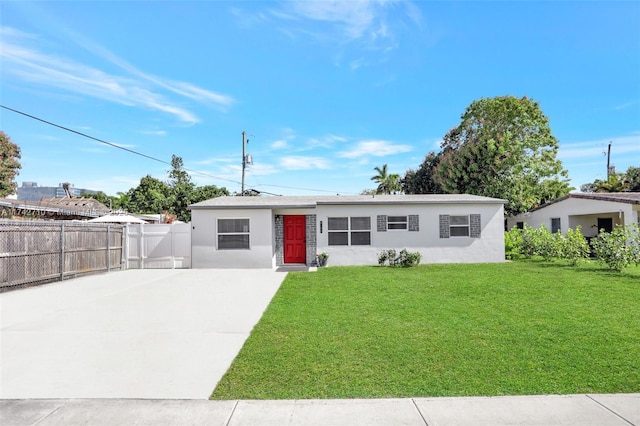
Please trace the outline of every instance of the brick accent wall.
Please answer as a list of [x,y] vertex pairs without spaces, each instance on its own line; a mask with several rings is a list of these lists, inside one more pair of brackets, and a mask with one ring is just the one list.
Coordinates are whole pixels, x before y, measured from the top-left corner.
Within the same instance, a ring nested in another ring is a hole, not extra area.
[[408,231],[413,232],[418,232],[419,230],[419,215],[409,215],[408,218]]
[[470,237],[473,238],[480,238],[481,236],[481,215],[479,214],[471,214],[470,217]]
[[385,215],[377,215],[377,232],[386,232],[387,230],[387,216]]
[[440,215],[439,218],[439,230],[440,238],[449,238],[450,236],[450,220],[449,215]]
[[284,218],[281,214],[275,217],[275,241],[276,261],[276,265],[280,266],[284,264]]
[[317,219],[315,214],[306,215],[306,263],[308,266],[317,264],[316,263],[317,237]]

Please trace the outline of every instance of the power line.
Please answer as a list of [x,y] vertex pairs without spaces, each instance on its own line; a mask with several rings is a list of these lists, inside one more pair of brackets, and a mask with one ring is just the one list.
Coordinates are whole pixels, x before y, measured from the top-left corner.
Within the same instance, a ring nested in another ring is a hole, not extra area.
[[[157,162],[171,166],[171,163],[143,153],[94,137],[89,135],[72,129],[43,119],[21,111],[2,105],[0,105],[2,108],[41,122],[61,129],[107,145]],[[240,184],[240,182],[238,181],[211,175],[203,172],[184,168],[185,171],[224,181]]]
[[[98,142],[148,159],[154,161],[171,166],[171,163],[149,155],[112,143],[72,129],[21,111],[9,107],[1,104],[0,107],[7,110],[24,116],[43,123],[75,134]],[[264,186],[289,189],[319,192],[336,193],[335,191],[287,186],[271,184],[260,184],[257,186]],[[213,175],[203,172],[184,168],[185,171],[204,176],[241,185],[241,182],[234,180]],[[277,194],[273,194],[263,191],[261,192],[272,195],[279,195]]]

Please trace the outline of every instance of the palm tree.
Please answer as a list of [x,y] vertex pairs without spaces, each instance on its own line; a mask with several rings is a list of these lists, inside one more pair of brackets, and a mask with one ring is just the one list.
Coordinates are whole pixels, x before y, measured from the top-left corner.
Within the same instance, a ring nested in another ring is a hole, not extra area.
[[628,189],[629,185],[628,182],[623,174],[612,174],[607,181],[601,181],[597,180],[593,183],[596,185],[596,192],[605,193],[622,192]]
[[395,194],[401,191],[401,187],[400,176],[397,174],[388,174],[387,165],[386,163],[381,167],[375,167],[374,170],[378,173],[370,179],[378,183],[378,186],[376,190],[376,194]]

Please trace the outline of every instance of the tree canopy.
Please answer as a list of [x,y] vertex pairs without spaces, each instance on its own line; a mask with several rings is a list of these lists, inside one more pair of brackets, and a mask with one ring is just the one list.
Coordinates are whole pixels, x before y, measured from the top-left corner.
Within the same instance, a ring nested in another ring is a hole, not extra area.
[[171,164],[172,168],[168,173],[168,182],[163,181],[148,175],[142,178],[138,186],[129,190],[126,194],[119,194],[119,198],[111,197],[120,206],[133,213],[147,213],[151,214],[166,213],[173,215],[182,221],[188,222],[191,217],[188,205],[208,199],[229,194],[228,190],[224,187],[220,188],[214,185],[197,186],[192,182],[190,176],[184,167],[182,158],[173,154]]
[[379,184],[375,192],[378,194],[396,194],[402,190],[401,185],[400,176],[397,174],[389,174],[387,164],[385,164],[381,167],[375,167],[374,170],[378,173],[370,178],[374,181]]
[[440,156],[433,151],[431,151],[426,156],[423,162],[417,170],[409,169],[402,180],[403,191],[407,194],[433,194],[444,193],[434,175],[434,171],[440,160]]
[[625,173],[617,173],[611,174],[607,180],[596,179],[594,182],[581,185],[581,192],[640,192],[640,167],[630,166]]
[[431,179],[435,180],[446,193],[465,193],[507,199],[506,214],[518,214],[569,193],[570,189],[566,172],[557,158],[558,142],[551,132],[549,121],[536,102],[525,97],[502,96],[477,100],[467,107],[458,126],[449,131],[444,137],[438,163],[433,170]]
[[15,180],[21,166],[19,160],[21,157],[21,152],[19,146],[12,142],[9,136],[1,130],[0,133],[0,198],[14,193],[17,186]]

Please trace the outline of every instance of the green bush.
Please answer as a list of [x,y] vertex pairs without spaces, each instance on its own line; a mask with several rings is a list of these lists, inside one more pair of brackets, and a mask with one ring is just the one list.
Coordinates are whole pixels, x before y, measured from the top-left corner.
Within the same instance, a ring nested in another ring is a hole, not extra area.
[[511,260],[519,259],[523,254],[521,251],[522,241],[522,229],[517,228],[513,228],[504,234],[505,238],[505,255],[506,259]]
[[589,249],[586,239],[581,232],[581,228],[569,229],[566,235],[559,233],[551,233],[544,225],[538,228],[533,228],[525,224],[523,229],[513,229],[505,233],[505,254],[508,259],[516,259],[522,256],[529,258],[535,256],[539,256],[548,261],[555,259],[564,259],[574,266],[578,264],[579,260],[588,257]]
[[409,252],[405,249],[402,249],[398,255],[395,249],[390,249],[388,250],[383,250],[378,256],[378,262],[382,267],[386,262],[390,266],[398,266],[409,267],[414,266],[419,264],[421,259],[421,254],[418,252]]
[[640,238],[638,224],[624,226],[617,226],[609,233],[601,231],[598,236],[592,240],[592,246],[597,259],[611,269],[620,272],[632,264],[640,264]]
[[580,261],[589,257],[589,246],[586,239],[581,231],[581,227],[579,226],[574,229],[569,228],[566,235],[560,241],[561,246],[560,247],[561,257],[569,262],[572,266],[576,266]]

